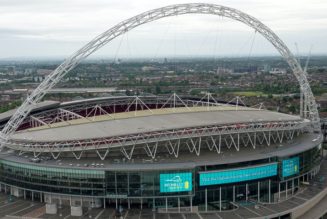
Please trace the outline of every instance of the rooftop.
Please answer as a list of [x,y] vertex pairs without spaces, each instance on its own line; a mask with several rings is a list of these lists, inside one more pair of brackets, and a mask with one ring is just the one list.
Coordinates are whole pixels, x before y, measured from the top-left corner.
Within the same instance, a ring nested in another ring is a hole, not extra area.
[[103,138],[142,133],[177,129],[217,125],[226,125],[243,123],[262,122],[297,121],[302,121],[301,117],[271,111],[248,108],[243,107],[237,110],[230,107],[225,108],[217,107],[212,107],[208,112],[207,107],[192,107],[192,108],[158,109],[129,112],[98,116],[91,119],[84,118],[53,124],[50,127],[46,126],[25,130],[16,133],[12,136],[12,140],[39,142],[66,141]]

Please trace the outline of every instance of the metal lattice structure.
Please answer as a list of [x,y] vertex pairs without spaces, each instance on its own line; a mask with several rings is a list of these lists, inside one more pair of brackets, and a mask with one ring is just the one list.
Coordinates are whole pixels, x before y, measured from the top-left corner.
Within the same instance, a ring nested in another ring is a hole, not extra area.
[[65,75],[87,57],[117,37],[141,25],[166,17],[188,14],[210,14],[230,18],[234,20],[242,22],[252,28],[266,38],[279,52],[289,65],[299,83],[301,91],[304,93],[304,118],[308,118],[312,123],[312,131],[320,131],[319,116],[315,100],[306,76],[299,63],[281,39],[269,28],[257,19],[247,14],[235,9],[223,6],[213,4],[195,3],[189,4],[181,4],[164,7],[145,12],[119,23],[95,38],[68,58],[51,73],[27,98],[8,122],[2,131],[0,137],[0,148],[2,149],[10,137],[16,130],[24,120],[31,110],[33,105],[39,102],[49,90],[55,86]]
[[[131,160],[136,150],[140,152],[150,159],[155,159],[158,154],[167,154],[172,157],[178,158],[181,151],[187,151],[200,157],[201,151],[206,150],[212,151],[218,154],[223,153],[222,151],[234,149],[238,151],[243,147],[250,147],[254,149],[258,147],[280,144],[293,138],[303,133],[309,122],[309,120],[299,118],[296,120],[269,120],[265,121],[257,120],[250,120],[244,123],[226,124],[216,124],[204,126],[189,127],[174,129],[166,129],[158,131],[143,132],[97,138],[88,138],[76,140],[59,140],[61,139],[40,141],[33,139],[16,139],[15,136],[7,141],[6,145],[22,154],[27,153],[31,153],[36,157],[45,154],[51,155],[54,159],[58,159],[61,154],[70,154],[77,159],[81,159],[85,153],[91,153],[95,154],[102,160],[104,160],[113,153],[123,155],[127,160]],[[115,105],[126,105],[122,113],[130,112],[130,117],[137,117],[139,112],[143,115],[155,115],[155,110],[162,109],[168,110],[171,113],[186,113],[197,107],[201,107],[203,112],[219,110],[237,111],[245,113],[247,111],[266,111],[259,108],[248,108],[238,104],[243,101],[235,99],[233,106],[230,102],[223,104],[217,102],[213,97],[208,94],[200,100],[184,100],[174,93],[169,97],[127,97],[110,101],[110,99],[91,103],[87,101],[83,104],[75,104],[67,106],[63,105],[57,108],[39,112],[29,116],[25,119],[24,124],[29,124],[30,131],[41,129],[49,129],[61,126],[55,126],[60,123],[64,126],[69,126],[73,124],[74,120],[79,120],[80,124],[94,122],[98,116],[106,116],[107,119],[115,120]],[[84,112],[84,117],[81,112]]]
[[129,161],[132,157],[135,149],[140,149],[145,151],[147,156],[153,160],[156,156],[158,151],[167,152],[171,155],[177,158],[179,155],[179,151],[183,148],[189,150],[190,153],[194,153],[200,157],[201,148],[208,147],[209,151],[214,151],[220,155],[222,148],[229,149],[233,148],[239,152],[241,145],[245,147],[249,146],[255,149],[257,145],[266,145],[277,144],[288,140],[292,140],[295,134],[298,135],[303,132],[303,128],[307,125],[306,122],[296,121],[284,121],[282,122],[258,122],[249,124],[235,125],[217,125],[201,127],[187,128],[176,130],[168,130],[152,133],[141,133],[137,134],[96,139],[79,140],[51,142],[28,142],[11,140],[7,141],[8,147],[13,148],[21,153],[32,152],[36,158],[42,153],[51,154],[55,160],[62,153],[66,153],[70,152],[76,159],[80,159],[85,152],[94,151],[102,161],[113,151],[120,151]]

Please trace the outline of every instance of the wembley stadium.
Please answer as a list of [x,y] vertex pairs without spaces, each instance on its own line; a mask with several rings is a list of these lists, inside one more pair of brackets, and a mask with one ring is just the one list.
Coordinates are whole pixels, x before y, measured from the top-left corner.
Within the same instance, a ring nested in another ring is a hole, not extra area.
[[[205,216],[196,218],[296,218],[307,213],[309,209],[314,208],[327,194],[326,166],[323,150],[319,115],[316,103],[305,72],[295,57],[279,37],[270,29],[254,17],[232,8],[211,4],[193,3],[173,5],[148,11],[121,22],[98,36],[67,59],[42,81],[38,87],[30,94],[18,109],[0,114],[0,191],[13,196],[46,202],[46,214],[56,214],[60,206],[71,206],[71,216],[83,216],[83,207],[94,208],[102,207],[150,209],[158,213],[177,212],[215,212],[213,217]],[[174,93],[170,96],[126,96],[89,99],[69,102],[41,101],[45,95],[72,69],[91,54],[115,38],[141,25],[166,17],[196,13],[226,17],[246,24],[264,37],[273,45],[286,61],[299,84],[300,92],[300,115],[291,115],[248,106],[238,102],[220,103],[209,94],[201,99],[190,97],[180,97]]]
[[[40,200],[49,203],[50,210],[56,211],[57,205],[104,207],[109,206],[136,206],[140,208],[154,208],[160,211],[181,211],[188,209],[195,211],[221,211],[235,209],[239,202],[252,200],[264,203],[276,203],[287,199],[300,191],[303,182],[307,182],[318,173],[322,156],[320,134],[307,131],[311,123],[306,119],[296,116],[233,104],[221,104],[212,98],[207,100],[181,98],[175,94],[169,97],[116,97],[100,98],[61,103],[50,101],[37,104],[6,145],[11,151],[1,154],[0,166],[1,190],[5,192],[11,192],[14,196]],[[1,124],[5,125],[13,112],[8,112],[1,115]]]

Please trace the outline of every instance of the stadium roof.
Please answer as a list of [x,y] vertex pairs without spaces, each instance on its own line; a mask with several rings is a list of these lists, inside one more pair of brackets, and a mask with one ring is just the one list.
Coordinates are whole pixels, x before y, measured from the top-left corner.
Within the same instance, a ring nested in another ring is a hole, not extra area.
[[65,141],[91,139],[127,135],[148,132],[177,129],[197,127],[215,125],[223,125],[255,122],[294,121],[302,121],[301,117],[286,114],[263,110],[249,110],[248,108],[245,110],[219,110],[215,111],[187,112],[179,113],[157,114],[117,119],[113,119],[102,121],[89,122],[80,124],[75,124],[57,127],[47,128],[36,130],[25,130],[17,133],[12,136],[12,140],[21,140],[41,142],[58,141]]
[[[143,156],[134,156],[133,161],[128,161],[124,158],[112,157],[112,159],[107,159],[103,161],[93,157],[84,158],[80,160],[67,157],[67,158],[62,157],[59,161],[53,159],[39,163],[33,163],[33,165],[60,167],[64,168],[91,169],[96,169],[101,170],[101,169],[118,171],[119,170],[132,170],[136,171],[143,170],[153,170],[165,168],[166,170],[171,169],[188,169],[203,165],[215,165],[237,163],[256,160],[268,159],[272,157],[285,157],[308,150],[315,147],[320,140],[321,136],[318,134],[306,134],[294,139],[290,142],[285,142],[281,144],[271,145],[270,147],[262,146],[263,147],[258,146],[255,150],[252,148],[243,148],[238,152],[227,150],[219,154],[204,150],[200,157],[195,155],[196,154],[182,153],[178,158],[172,157],[167,157],[162,155],[155,159],[150,159],[146,160]],[[13,154],[0,154],[0,158],[16,162],[28,163],[31,164],[28,156],[17,156]],[[99,163],[104,164],[103,166],[95,167],[90,166],[93,163]],[[88,164],[89,166],[85,168],[84,164]]]

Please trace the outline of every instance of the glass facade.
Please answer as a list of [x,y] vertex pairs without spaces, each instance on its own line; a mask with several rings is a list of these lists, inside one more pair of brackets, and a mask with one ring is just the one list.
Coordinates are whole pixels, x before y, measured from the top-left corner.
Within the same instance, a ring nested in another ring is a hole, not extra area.
[[[278,159],[278,162],[282,164],[280,165],[279,166],[279,176],[281,180],[284,180],[293,177],[297,175],[300,175],[311,170],[320,163],[322,158],[321,152],[321,148],[322,147],[318,146],[316,147],[311,149],[307,151],[287,157],[282,157]],[[299,159],[299,171],[295,171],[297,172],[290,176],[283,176],[283,167],[282,162],[286,160],[295,159]]]
[[97,196],[104,195],[105,181],[105,171],[95,170],[90,170],[63,168],[43,167],[38,165],[34,165],[3,160],[0,160],[0,178],[2,182],[31,190],[37,190],[46,192],[59,193],[78,195],[84,195]]
[[[296,190],[296,185],[299,185],[299,177],[319,166],[321,159],[321,150],[317,147],[305,152],[289,157],[273,158],[267,160],[253,161],[227,165],[201,166],[191,169],[144,171],[109,171],[93,169],[84,169],[43,166],[36,164],[19,163],[6,160],[0,160],[0,183],[16,186],[28,190],[61,194],[99,197],[109,199],[140,199],[149,206],[166,206],[170,207],[194,205],[199,206],[199,210],[219,210],[230,209],[234,207],[233,203],[241,203],[248,200],[258,200],[262,202],[269,202],[280,200],[282,196],[293,194]],[[298,165],[297,170],[287,177],[283,172],[283,163]],[[219,178],[222,172],[232,173],[229,181],[225,178]],[[209,171],[211,182],[206,175],[206,181],[200,175]]]

